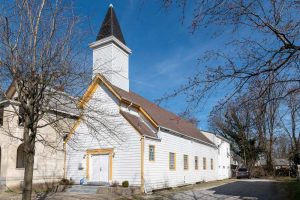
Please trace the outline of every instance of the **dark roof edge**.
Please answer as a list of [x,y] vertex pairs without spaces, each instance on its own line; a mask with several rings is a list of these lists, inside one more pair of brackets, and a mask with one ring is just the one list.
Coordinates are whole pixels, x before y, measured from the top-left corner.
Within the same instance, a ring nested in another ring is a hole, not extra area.
[[[217,147],[213,142],[209,143],[199,139],[189,136],[183,133],[178,132],[169,128],[161,126],[159,126],[160,131],[162,129],[172,132],[173,134],[181,136],[190,140],[192,140],[197,141],[201,143],[212,147],[217,148]],[[210,141],[209,138],[208,140]]]

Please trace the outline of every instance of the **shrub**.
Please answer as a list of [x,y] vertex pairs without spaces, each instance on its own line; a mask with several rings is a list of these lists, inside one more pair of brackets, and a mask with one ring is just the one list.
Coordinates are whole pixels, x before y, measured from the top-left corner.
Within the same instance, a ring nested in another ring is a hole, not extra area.
[[111,187],[116,187],[120,184],[116,181],[113,181],[111,185]]
[[72,180],[67,179],[63,179],[59,182],[61,186],[62,185],[73,185],[74,183],[74,181]]
[[122,183],[122,187],[129,187],[129,182],[127,181],[123,181]]
[[264,167],[254,167],[251,171],[251,176],[255,178],[260,178],[266,176],[266,173],[264,169],[262,168]]

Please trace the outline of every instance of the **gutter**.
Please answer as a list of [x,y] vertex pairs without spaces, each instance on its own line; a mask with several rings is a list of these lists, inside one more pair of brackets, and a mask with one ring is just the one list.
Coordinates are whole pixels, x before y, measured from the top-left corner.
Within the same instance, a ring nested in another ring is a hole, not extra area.
[[145,135],[144,136],[144,137],[154,140],[161,141],[161,138],[157,138]]
[[[79,117],[80,115],[81,114],[70,113],[72,112],[67,112],[62,110],[50,108],[51,107],[47,107],[48,110],[51,111],[57,112],[63,114],[64,114],[75,117]],[[4,101],[0,101],[0,105],[7,103],[9,103],[15,105],[20,105],[20,102],[19,101],[11,100],[2,100]]]

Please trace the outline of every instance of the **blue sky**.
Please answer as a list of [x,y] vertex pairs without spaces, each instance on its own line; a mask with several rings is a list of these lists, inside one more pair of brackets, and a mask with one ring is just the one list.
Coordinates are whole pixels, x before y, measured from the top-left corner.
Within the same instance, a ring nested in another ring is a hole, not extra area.
[[[112,3],[118,18],[124,36],[128,47],[132,49],[132,54],[130,57],[130,89],[152,101],[161,97],[165,94],[174,90],[186,82],[188,77],[193,76],[197,71],[204,72],[204,67],[199,64],[197,59],[203,54],[205,50],[223,48],[227,48],[224,44],[228,35],[221,36],[216,38],[212,37],[213,31],[209,29],[199,30],[193,35],[188,28],[188,18],[183,25],[180,20],[181,15],[180,10],[175,8],[167,11],[160,7],[159,0],[155,1],[121,0],[123,1],[91,0],[86,1],[78,0],[74,4],[76,12],[85,18],[86,22],[83,28],[90,30],[85,38],[86,46],[95,40],[96,36],[110,3]],[[218,91],[199,106],[195,115],[200,121],[199,128],[207,130],[207,120],[209,113],[218,100],[224,96],[224,92]],[[184,110],[186,103],[182,96],[163,103],[161,106],[173,112],[178,113]],[[87,60],[91,62],[92,58],[91,50],[87,50],[88,56]]]

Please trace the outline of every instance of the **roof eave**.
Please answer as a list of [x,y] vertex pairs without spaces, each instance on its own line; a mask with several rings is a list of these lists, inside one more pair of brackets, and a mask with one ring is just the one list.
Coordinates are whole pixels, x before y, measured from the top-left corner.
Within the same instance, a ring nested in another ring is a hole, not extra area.
[[160,126],[159,127],[160,130],[163,129],[167,130],[174,133],[175,134],[176,134],[189,139],[192,140],[197,141],[204,144],[212,147],[216,148],[218,147],[214,144],[211,144],[202,140],[195,138],[179,132],[166,127]]
[[108,43],[112,43],[111,42],[115,44],[129,54],[133,53],[131,52],[133,51],[129,48],[118,39],[114,36],[111,36],[104,38],[100,40],[90,43],[89,46],[91,48],[95,48],[99,46],[104,45]]

